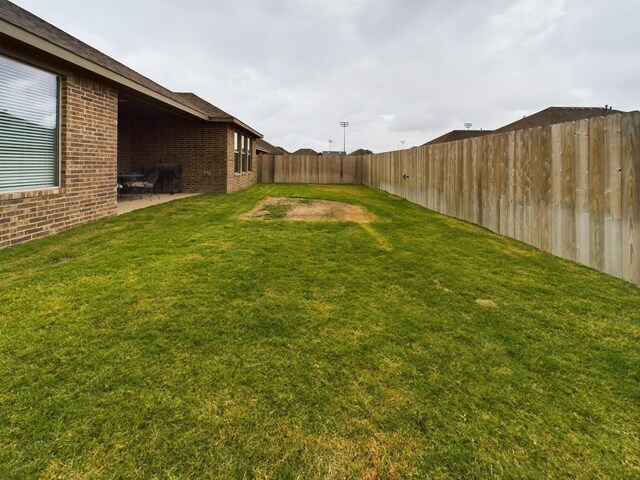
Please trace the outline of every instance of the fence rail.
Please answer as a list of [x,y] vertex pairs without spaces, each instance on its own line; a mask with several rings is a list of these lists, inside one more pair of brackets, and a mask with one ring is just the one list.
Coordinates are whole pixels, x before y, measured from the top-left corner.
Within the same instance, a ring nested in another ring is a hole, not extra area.
[[301,156],[279,155],[274,156],[268,155],[259,155],[257,166],[257,179],[259,183],[308,183],[331,184],[363,184],[364,178],[362,167],[363,163],[363,156],[344,156],[340,155],[322,156],[315,155]]
[[497,233],[514,238],[561,257],[573,260],[640,285],[640,112],[630,112],[504,133],[392,152],[362,156],[301,157],[289,156],[261,156],[258,161],[258,180],[264,183],[328,183],[363,184],[383,190],[440,213],[463,219],[488,228]]

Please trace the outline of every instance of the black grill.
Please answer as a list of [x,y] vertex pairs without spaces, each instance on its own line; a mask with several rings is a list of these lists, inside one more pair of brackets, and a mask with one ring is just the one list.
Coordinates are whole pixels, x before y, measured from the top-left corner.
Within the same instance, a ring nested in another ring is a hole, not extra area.
[[159,163],[154,166],[152,170],[158,171],[160,174],[158,181],[162,184],[161,190],[166,192],[166,186],[170,186],[170,193],[172,194],[181,192],[180,185],[180,179],[182,175],[183,169],[180,164],[168,163]]

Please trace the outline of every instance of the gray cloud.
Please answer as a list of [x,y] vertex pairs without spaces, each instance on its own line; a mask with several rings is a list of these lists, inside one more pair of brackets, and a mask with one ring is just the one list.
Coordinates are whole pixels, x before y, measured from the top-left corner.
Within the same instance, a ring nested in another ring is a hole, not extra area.
[[329,137],[341,146],[342,132],[337,122],[349,120],[347,149],[363,147],[379,151],[395,149],[399,140],[406,140],[406,146],[417,145],[470,121],[477,128],[492,129],[551,105],[598,106],[609,104],[624,110],[637,109],[640,74],[640,30],[636,26],[640,3],[621,0],[590,2],[583,0],[431,0],[268,0],[264,1],[238,0],[232,2],[193,0],[170,2],[113,0],[108,10],[80,0],[17,0],[18,4],[173,90],[195,92],[263,132],[267,140],[292,150],[301,147],[327,149]]

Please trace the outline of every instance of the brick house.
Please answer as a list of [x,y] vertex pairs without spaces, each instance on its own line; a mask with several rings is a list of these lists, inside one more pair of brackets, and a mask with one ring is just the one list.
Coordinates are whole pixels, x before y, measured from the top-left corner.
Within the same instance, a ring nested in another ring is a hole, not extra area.
[[157,163],[177,163],[182,166],[181,191],[195,193],[230,192],[246,187],[256,182],[253,164],[256,140],[262,137],[256,130],[194,94],[172,92],[68,34],[6,0],[0,0],[0,248],[45,236],[116,213],[117,201],[117,172],[147,172]]

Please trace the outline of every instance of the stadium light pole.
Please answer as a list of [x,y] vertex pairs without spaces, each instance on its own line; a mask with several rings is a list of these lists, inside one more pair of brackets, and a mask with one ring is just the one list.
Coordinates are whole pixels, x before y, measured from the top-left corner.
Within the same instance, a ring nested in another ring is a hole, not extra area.
[[343,151],[346,155],[346,129],[349,125],[349,122],[343,121],[339,123],[341,124],[340,125],[343,129]]

